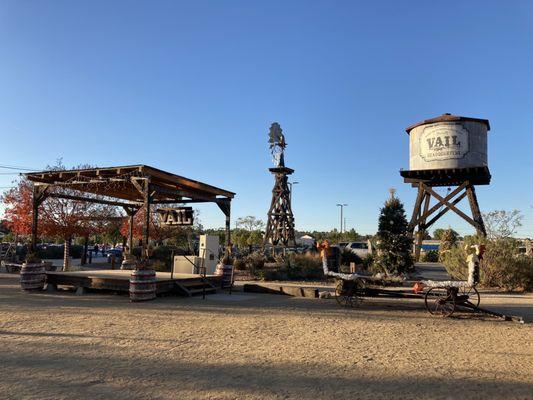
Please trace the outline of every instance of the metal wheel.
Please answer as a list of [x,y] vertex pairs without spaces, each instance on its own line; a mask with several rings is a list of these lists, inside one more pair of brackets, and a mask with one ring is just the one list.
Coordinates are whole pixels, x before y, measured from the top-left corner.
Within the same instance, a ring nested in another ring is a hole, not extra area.
[[468,300],[473,306],[477,308],[479,306],[480,302],[480,295],[476,288],[473,286],[468,286],[464,287],[459,288],[459,295],[466,295],[468,296]]
[[428,289],[424,299],[426,308],[429,313],[433,315],[438,315],[443,317],[447,317],[452,315],[455,310],[456,306],[455,295],[454,297],[453,292],[448,289],[444,288],[435,288]]
[[360,290],[360,283],[356,281],[352,281],[353,285],[349,285],[349,287],[345,288],[344,281],[340,281],[336,287],[335,294],[335,298],[338,304],[345,307],[356,307],[362,302]]

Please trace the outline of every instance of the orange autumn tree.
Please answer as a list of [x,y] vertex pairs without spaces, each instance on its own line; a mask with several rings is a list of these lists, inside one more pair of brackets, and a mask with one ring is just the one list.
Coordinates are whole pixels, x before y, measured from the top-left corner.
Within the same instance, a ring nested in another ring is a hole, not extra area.
[[[119,215],[116,209],[110,206],[87,202],[53,197],[48,197],[39,207],[38,231],[40,235],[58,237],[64,240],[64,269],[68,269],[69,263],[70,245],[74,236],[87,236],[101,232],[105,229],[107,223],[106,219],[115,217]],[[16,186],[8,191],[2,198],[5,209],[5,218],[7,226],[15,233],[22,235],[27,235],[31,233],[32,221],[32,200],[33,184],[26,179],[22,179]],[[49,192],[70,195],[79,195],[79,191],[63,188],[49,188]],[[85,195],[85,197],[98,197],[95,195]]]
[[[177,228],[173,228],[164,226],[159,223],[158,216],[155,212],[150,217],[149,236],[150,240],[159,241],[169,238]],[[145,218],[145,208],[141,207],[134,217],[133,222],[133,237],[136,239],[142,239],[143,222]],[[120,232],[125,237],[129,237],[129,218],[124,218]]]

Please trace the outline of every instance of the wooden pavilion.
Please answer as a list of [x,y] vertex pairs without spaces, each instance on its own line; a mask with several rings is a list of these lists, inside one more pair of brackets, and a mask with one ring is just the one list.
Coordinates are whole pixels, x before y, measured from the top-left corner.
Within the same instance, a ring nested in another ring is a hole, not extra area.
[[[132,165],[112,167],[65,170],[54,170],[25,173],[26,178],[33,182],[32,247],[36,247],[38,231],[38,219],[39,205],[49,197],[55,197],[122,207],[129,217],[129,239],[130,249],[133,242],[133,219],[138,210],[143,207],[147,210],[143,223],[142,237],[143,257],[145,256],[150,235],[149,231],[152,205],[160,205],[215,202],[225,215],[225,245],[230,246],[230,219],[231,201],[235,193],[145,165]],[[62,193],[58,188],[69,189],[68,193]],[[73,190],[77,194],[70,194]]]

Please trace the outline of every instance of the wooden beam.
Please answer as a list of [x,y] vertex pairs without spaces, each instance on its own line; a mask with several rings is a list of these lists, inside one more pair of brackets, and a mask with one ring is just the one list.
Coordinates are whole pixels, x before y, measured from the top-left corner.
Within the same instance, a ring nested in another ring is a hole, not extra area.
[[211,196],[204,193],[189,190],[175,189],[167,189],[160,186],[156,184],[152,184],[153,188],[155,189],[156,193],[161,195],[170,196],[188,197],[192,199],[197,199],[207,201],[212,201],[216,200],[216,196]]
[[[436,211],[446,202],[450,200],[466,187],[469,183],[468,181],[464,182],[451,192],[444,197],[443,201],[440,201],[432,207],[425,213],[423,213],[420,217],[416,219],[413,225],[413,231],[415,226],[419,224],[422,219],[426,219],[432,214]],[[420,183],[424,191],[430,193],[432,192],[436,194],[431,188],[423,183]],[[442,198],[437,194],[437,199]]]
[[[438,213],[438,214],[425,224],[427,229],[428,228],[432,225],[445,214],[450,210],[446,206],[443,210]],[[466,192],[463,192],[460,196],[455,199],[452,203],[454,205],[458,204],[467,194]]]
[[475,189],[473,185],[469,185],[466,190],[468,197],[470,206],[474,220],[478,226],[476,228],[478,235],[487,236],[485,225],[480,210],[476,194]]
[[430,187],[426,187],[426,191],[427,191],[440,202],[439,206],[441,205],[440,204],[448,206],[450,209],[460,216],[469,223],[475,228],[477,229],[478,227],[475,221],[467,215],[462,211],[458,209],[455,205],[450,203],[444,198],[438,194]]
[[38,222],[39,207],[49,194],[47,195],[48,185],[33,185],[32,208],[32,221],[31,244],[31,251],[34,252],[37,250]]
[[141,205],[138,203],[126,203],[108,200],[92,198],[80,196],[62,194],[58,193],[48,193],[48,197],[60,198],[77,201],[82,201],[100,204],[123,207],[138,207]]
[[418,185],[418,190],[417,197],[415,203],[411,220],[408,226],[408,231],[412,234],[413,234],[418,220],[420,216],[421,206],[425,193],[423,185],[424,184],[420,182]]
[[144,186],[143,200],[145,212],[143,223],[142,236],[142,252],[141,259],[148,259],[148,252],[150,224],[150,209],[151,195],[150,197],[151,190],[151,186],[149,180],[146,180]]

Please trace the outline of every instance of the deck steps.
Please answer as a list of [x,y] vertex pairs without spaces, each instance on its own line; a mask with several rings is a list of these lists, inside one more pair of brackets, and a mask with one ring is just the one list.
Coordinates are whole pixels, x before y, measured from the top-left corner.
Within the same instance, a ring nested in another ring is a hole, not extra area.
[[216,294],[216,287],[209,281],[199,278],[197,279],[179,280],[175,281],[176,286],[181,293],[189,297],[197,295],[202,295],[204,292],[204,284],[205,286],[205,294]]

